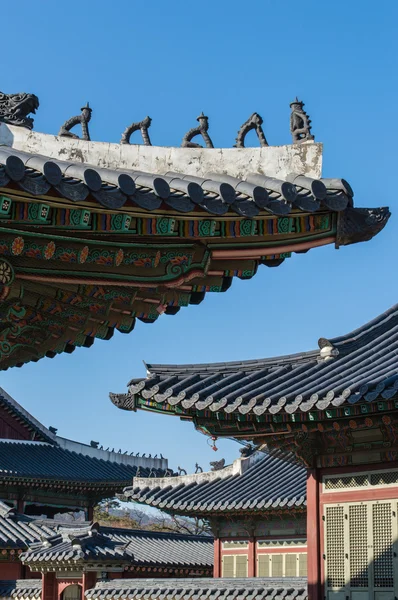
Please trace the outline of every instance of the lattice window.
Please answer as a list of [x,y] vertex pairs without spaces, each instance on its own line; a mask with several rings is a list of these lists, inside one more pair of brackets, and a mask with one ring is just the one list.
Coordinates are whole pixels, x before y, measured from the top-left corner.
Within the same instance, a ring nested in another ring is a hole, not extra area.
[[248,576],[248,556],[244,554],[240,555],[224,555],[222,558],[222,576],[227,578],[228,577],[238,577],[242,578]]
[[290,553],[285,555],[285,577],[293,577],[297,576],[297,563],[298,561],[296,552],[291,554]]
[[394,472],[386,471],[376,473],[372,473],[370,479],[371,485],[387,485],[398,484],[398,471],[392,471]]
[[307,554],[305,553],[301,553],[297,556],[299,556],[299,571],[298,573],[299,577],[307,577]]
[[283,577],[283,555],[281,554],[272,554],[271,557],[272,573],[272,577]]
[[342,506],[332,506],[326,508],[326,547],[327,569],[327,586],[330,588],[341,588],[345,586],[344,557],[344,510]]
[[324,486],[326,490],[332,490],[348,488],[361,487],[365,487],[369,485],[369,478],[368,474],[354,475],[326,478],[324,482]]
[[234,577],[235,567],[235,556],[233,555],[226,555],[222,557],[222,576],[226,578],[230,578]]
[[245,555],[237,555],[236,557],[236,561],[235,576],[239,578],[243,578],[248,576],[248,557]]
[[373,505],[372,510],[373,541],[374,553],[374,586],[377,588],[384,587],[388,588],[393,587],[394,583],[393,570],[393,546],[392,523],[392,511],[390,503],[379,503]]
[[270,575],[270,555],[266,554],[259,554],[257,560],[257,576],[260,577],[269,577]]
[[349,508],[349,546],[350,568],[350,583],[351,587],[368,587],[368,542],[367,519],[367,505],[351,505]]

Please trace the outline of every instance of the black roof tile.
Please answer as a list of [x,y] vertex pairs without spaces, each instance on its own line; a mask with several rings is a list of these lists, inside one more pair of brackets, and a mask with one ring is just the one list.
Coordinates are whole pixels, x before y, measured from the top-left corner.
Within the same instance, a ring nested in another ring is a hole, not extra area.
[[[2,145],[0,152],[0,182],[3,188],[12,181],[31,195],[47,195],[52,188],[62,196],[73,201],[84,201],[90,194],[100,204],[108,209],[120,209],[128,201],[148,211],[159,208],[163,201],[170,208],[178,212],[185,213],[202,208],[205,213],[223,215],[229,211],[251,219],[261,213],[283,216],[295,210],[314,212],[321,207],[334,211],[353,211],[352,190],[343,180],[301,178],[301,186],[296,186],[291,183],[256,175],[260,180],[254,185],[249,176],[247,181],[234,178],[234,187],[230,184],[231,178],[225,174],[210,173],[205,177],[195,177],[182,173],[167,172],[163,174],[142,172],[129,169],[118,170],[86,164],[68,162],[38,154],[25,152]],[[323,190],[322,199],[314,196],[314,183]],[[287,202],[281,192],[288,185],[291,191]],[[383,227],[390,214],[388,209],[383,209]],[[19,166],[16,170],[11,168],[11,164]]]
[[[129,565],[174,567],[211,568],[213,564],[213,540],[211,536],[200,536],[120,528],[92,526],[88,523],[75,524],[71,525],[51,519],[42,519],[19,514],[0,502],[0,549],[29,550],[23,555],[31,563],[46,559],[62,561],[66,554],[72,553],[70,557],[73,561],[72,539],[80,540],[87,560],[101,556],[107,559],[128,561]],[[76,556],[82,551],[76,548]],[[93,528],[97,533],[93,534]]]
[[131,380],[128,394],[111,395],[111,399],[118,407],[130,410],[140,407],[136,400],[149,398],[153,401],[168,406],[168,412],[172,411],[174,406],[191,415],[204,410],[215,412],[261,415],[265,413],[276,414],[280,412],[292,413],[297,411],[322,410],[345,403],[352,404],[390,398],[398,392],[398,304],[352,333],[329,340],[319,339],[319,350],[266,359],[218,363],[177,365],[147,364],[148,378]]
[[146,504],[167,511],[179,514],[206,514],[239,512],[243,510],[257,511],[274,510],[284,507],[299,509],[306,507],[306,469],[300,465],[279,455],[272,455],[259,451],[248,458],[238,459],[233,465],[217,471],[159,479],[148,479],[134,478],[133,485],[124,490],[124,496],[130,500]]
[[307,590],[307,581],[303,578],[249,578],[241,579],[237,578],[231,579],[226,578],[204,579],[121,579],[109,581],[98,582],[95,587],[86,592],[86,597],[90,600],[112,600],[116,598],[123,600],[136,597],[142,600],[151,600],[158,598],[165,600],[188,600],[194,599],[241,600],[265,600],[269,599],[278,600],[287,599],[304,600],[308,599]]
[[93,525],[83,524],[79,527],[73,526],[58,526],[52,536],[31,545],[26,552],[21,555],[21,560],[32,568],[36,565],[48,563],[64,563],[99,562],[103,561],[110,562],[125,563],[131,566],[195,568],[210,569],[213,565],[213,539],[209,536],[199,536],[149,531],[112,528]]
[[[129,464],[122,464],[84,455],[58,447],[48,443],[14,440],[0,440],[0,481],[6,479],[36,479],[107,484],[121,483],[128,484],[137,472],[137,467]],[[152,469],[140,467],[140,475],[147,476],[151,473],[160,476],[165,473],[160,469]]]
[[42,593],[42,583],[41,579],[25,579],[23,580],[0,580],[0,598],[7,598],[18,600],[40,600]]

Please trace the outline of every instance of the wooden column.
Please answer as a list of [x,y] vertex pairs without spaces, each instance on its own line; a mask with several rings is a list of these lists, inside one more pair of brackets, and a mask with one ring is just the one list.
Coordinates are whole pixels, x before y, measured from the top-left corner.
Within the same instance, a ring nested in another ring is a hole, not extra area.
[[93,506],[89,506],[87,509],[87,520],[92,522],[94,513],[94,508]]
[[254,537],[250,537],[248,545],[248,577],[255,577],[255,560],[256,562],[255,551],[256,543]]
[[307,548],[308,570],[308,600],[321,600],[321,578],[320,563],[321,559],[320,552],[320,525],[319,512],[320,508],[319,487],[319,470],[315,468],[307,470]]
[[54,571],[49,573],[43,573],[42,578],[42,600],[57,600],[57,583]]
[[18,499],[17,502],[17,512],[21,514],[25,514],[24,513],[25,504],[23,499]]
[[213,577],[215,578],[219,578],[222,576],[221,561],[221,543],[219,538],[217,537],[218,538],[214,538],[214,566]]
[[83,575],[82,584],[83,590],[83,598],[86,591],[94,587],[96,583],[97,579],[97,573],[94,571],[90,571],[88,572],[84,572]]

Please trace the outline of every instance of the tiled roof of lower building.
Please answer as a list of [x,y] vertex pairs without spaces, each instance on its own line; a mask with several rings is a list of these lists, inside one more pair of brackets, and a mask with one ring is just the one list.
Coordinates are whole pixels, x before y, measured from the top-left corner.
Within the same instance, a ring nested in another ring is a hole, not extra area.
[[261,452],[257,452],[248,458],[237,459],[232,465],[220,470],[192,475],[152,479],[134,478],[133,485],[124,490],[124,496],[133,501],[144,503],[153,507],[179,514],[193,514],[236,513],[244,511],[266,511],[280,509],[302,509],[306,504],[306,469],[300,465],[280,457]]
[[131,380],[128,394],[111,394],[112,401],[121,408],[131,410],[138,408],[162,410],[169,413],[194,417],[221,413],[223,420],[226,414],[229,420],[262,417],[277,418],[278,413],[289,414],[337,408],[343,404],[352,405],[360,402],[366,404],[379,400],[390,399],[398,393],[398,305],[395,305],[372,321],[350,333],[330,340],[321,337],[318,350],[267,359],[220,363],[176,365],[147,364],[148,374],[147,378]]
[[0,502],[0,549],[26,549],[29,544],[40,541],[40,540],[54,535],[54,529],[60,524],[53,520],[43,520],[25,515],[15,513],[14,509],[10,508],[2,502]]
[[210,569],[213,565],[213,539],[209,536],[195,536],[170,533],[122,529],[101,527],[97,525],[75,527],[65,526],[57,528],[56,534],[32,546],[21,556],[21,560],[32,569],[39,565],[53,564],[102,563],[100,562],[124,563],[134,566],[201,568]]
[[227,600],[231,599],[238,600],[280,600],[284,599],[307,600],[307,579],[299,578],[262,578],[228,579],[222,578],[212,579],[203,579],[122,579],[97,583],[95,587],[86,592],[86,599],[91,600],[112,600],[116,598],[120,600],[139,598],[143,600],[151,600],[156,597],[165,600],[175,600],[208,599]]
[[[84,455],[61,448],[48,443],[17,440],[0,440],[0,480],[24,480],[28,479],[62,481],[92,484],[127,485],[137,473],[138,468],[129,464],[122,464]],[[158,469],[140,468],[140,474],[144,476],[159,476],[164,475],[164,470]]]
[[[67,554],[73,551],[71,539],[81,540],[83,546],[87,546],[90,557],[95,556],[127,558],[131,566],[192,568],[199,569],[211,569],[213,565],[213,538],[209,536],[200,536],[172,533],[97,526],[94,527],[88,523],[75,524],[71,525],[50,519],[40,519],[18,514],[0,501],[0,549],[26,550],[32,547],[26,554],[31,562],[37,562],[49,560],[63,561]],[[87,535],[91,529],[97,530],[98,535]],[[92,543],[87,545],[91,538]],[[73,558],[72,554],[68,560]]]
[[0,580],[0,598],[4,599],[23,600],[40,600],[42,593],[42,583],[41,579],[26,579],[24,580]]

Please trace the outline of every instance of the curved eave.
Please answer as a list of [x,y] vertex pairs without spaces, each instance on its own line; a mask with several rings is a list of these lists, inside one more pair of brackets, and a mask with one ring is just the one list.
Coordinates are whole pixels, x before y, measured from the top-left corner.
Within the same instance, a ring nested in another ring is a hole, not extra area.
[[[398,304],[366,325],[349,334],[331,340],[319,339],[320,350],[312,352],[256,361],[199,365],[148,365],[149,377],[131,382],[128,393],[110,396],[116,406],[128,410],[144,409],[158,411],[194,420],[199,425],[211,420],[218,420],[221,428],[223,421],[236,422],[244,420],[253,422],[264,421],[276,422],[280,419],[295,422],[300,414],[325,416],[326,411],[333,411],[343,406],[355,408],[361,406],[362,413],[367,413],[369,404],[377,402],[392,402],[398,395]],[[346,408],[348,416],[352,408]],[[384,404],[381,410],[389,409]]]

